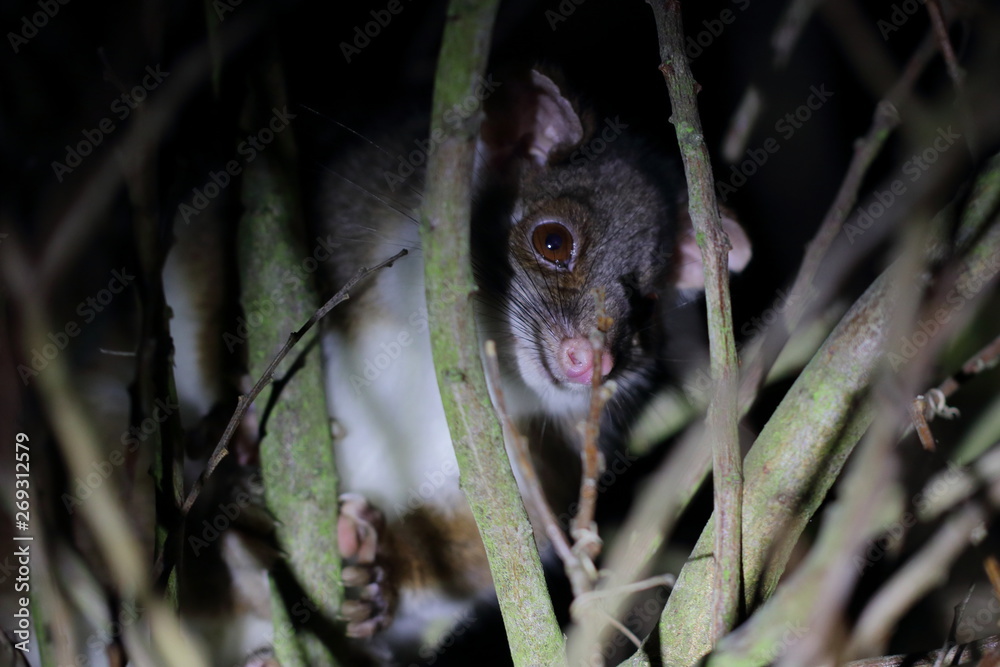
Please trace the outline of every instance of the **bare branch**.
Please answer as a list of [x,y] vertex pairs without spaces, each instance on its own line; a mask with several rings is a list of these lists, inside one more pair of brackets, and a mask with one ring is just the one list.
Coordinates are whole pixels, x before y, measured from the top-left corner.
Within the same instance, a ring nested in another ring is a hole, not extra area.
[[696,86],[685,53],[680,3],[675,0],[649,0],[655,19],[660,44],[661,66],[669,91],[672,109],[671,123],[675,125],[689,191],[689,208],[704,267],[712,377],[715,388],[708,412],[708,431],[713,450],[716,530],[714,551],[715,577],[713,612],[713,636],[717,640],[736,624],[740,603],[742,560],[742,507],[743,484],[742,461],[737,429],[738,422],[736,385],[739,372],[733,329],[729,287],[728,254],[732,246],[723,229],[714,187],[714,181],[697,107]]
[[182,507],[182,515],[186,516],[197,499],[205,483],[228,453],[228,444],[249,408],[265,386],[272,381],[277,368],[291,350],[311,328],[338,304],[350,298],[349,292],[361,280],[373,273],[390,266],[397,260],[407,254],[407,250],[403,249],[399,253],[372,267],[363,267],[332,297],[323,306],[317,310],[301,328],[289,334],[287,341],[268,365],[264,372],[247,394],[239,397],[237,407],[209,460],[205,469],[199,476],[186,498]]

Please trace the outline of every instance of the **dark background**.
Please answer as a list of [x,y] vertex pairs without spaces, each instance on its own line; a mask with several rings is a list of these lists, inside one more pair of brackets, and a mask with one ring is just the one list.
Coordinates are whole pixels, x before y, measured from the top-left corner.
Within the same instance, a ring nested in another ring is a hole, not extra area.
[[[228,8],[223,2],[87,2],[70,0],[15,53],[7,37],[0,46],[0,233],[13,233],[31,259],[41,260],[65,217],[86,199],[96,174],[117,154],[135,118],[168,95],[181,95],[165,86],[151,90],[147,104],[120,121],[110,110],[122,91],[141,81],[147,65],[171,72],[175,84],[185,61],[208,44],[216,55],[210,76],[207,68],[174,107],[154,154],[156,223],[164,239],[170,239],[173,215],[210,170],[219,170],[243,138],[238,122],[252,83],[267,66],[286,87],[298,150],[298,175],[306,209],[326,159],[358,141],[344,127],[366,132],[382,113],[427,107],[446,4],[440,1],[399,0],[403,9],[348,63],[341,48],[389,2],[271,2],[247,0]],[[750,83],[759,87],[765,106],[746,146],[758,149],[768,137],[779,137],[780,150],[728,200],[754,242],[754,261],[733,283],[736,331],[769,305],[797,271],[806,245],[830,204],[853,152],[854,141],[868,129],[874,105],[886,88],[864,83],[878,63],[851,64],[850,42],[837,38],[821,14],[811,17],[786,67],[773,66],[770,41],[786,3],[762,0],[685,2],[685,23],[689,36],[707,35],[725,10],[735,16],[693,59],[704,131],[717,176],[726,178],[730,171],[718,152],[736,107]],[[670,150],[675,143],[651,10],[640,0],[516,1],[501,3],[490,70],[513,63],[556,64],[601,118],[619,116],[635,131]],[[126,189],[119,186],[111,204],[72,246],[65,263],[54,270],[51,284],[38,286],[57,323],[74,318],[74,306],[104,286],[113,267],[135,267],[134,215]],[[113,302],[96,326],[86,328],[69,351],[82,385],[87,374],[113,372],[126,379],[135,361],[101,356],[97,350],[113,339],[124,345],[135,335],[139,303],[134,294]],[[928,19],[922,8],[884,39],[876,22],[889,18],[898,2],[859,2],[856,29],[882,48],[879,55],[898,71],[928,30]],[[959,24],[952,33],[959,50],[987,60],[997,39],[995,3],[970,3],[983,8],[975,30]],[[65,161],[67,149],[109,116],[116,127],[73,172],[58,180],[51,163]],[[15,380],[3,386],[0,426],[40,418],[35,397]],[[807,101],[812,86],[835,93],[792,138],[781,139],[774,123]],[[866,180],[867,188],[894,176],[912,148],[894,137]],[[918,82],[918,97],[947,107],[950,86],[939,58]],[[853,269],[843,291],[849,301],[885,266],[878,252]],[[37,2],[7,2],[0,9],[4,34],[22,32],[23,18],[41,11]],[[26,363],[12,326],[7,333],[8,363]],[[753,420],[762,423],[774,401],[765,400]],[[232,213],[239,214],[238,191],[231,189]],[[997,106],[979,112],[1000,114]]]

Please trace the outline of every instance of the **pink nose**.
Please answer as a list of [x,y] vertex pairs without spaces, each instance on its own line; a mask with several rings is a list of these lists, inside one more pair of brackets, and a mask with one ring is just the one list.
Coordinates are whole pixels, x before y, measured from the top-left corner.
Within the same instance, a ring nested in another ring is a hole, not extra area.
[[[593,375],[593,351],[589,341],[586,337],[565,338],[560,345],[558,362],[568,382],[583,384],[591,383]],[[608,376],[613,366],[613,360],[610,352],[605,349],[601,356],[601,377]]]

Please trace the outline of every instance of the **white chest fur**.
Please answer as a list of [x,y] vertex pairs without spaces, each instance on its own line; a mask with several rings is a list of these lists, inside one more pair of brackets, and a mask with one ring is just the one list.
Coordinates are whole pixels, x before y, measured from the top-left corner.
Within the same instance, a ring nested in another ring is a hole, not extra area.
[[342,490],[361,494],[380,507],[391,521],[427,503],[445,510],[461,499],[457,466],[435,378],[423,291],[422,266],[418,256],[410,256],[379,274],[363,318],[352,326],[349,334],[338,331],[327,336],[324,349],[327,356],[327,393],[334,422],[335,449]]

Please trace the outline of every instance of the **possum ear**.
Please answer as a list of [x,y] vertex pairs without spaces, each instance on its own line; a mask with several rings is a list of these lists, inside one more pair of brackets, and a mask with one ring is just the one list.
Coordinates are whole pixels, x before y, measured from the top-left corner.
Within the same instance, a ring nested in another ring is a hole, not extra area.
[[[689,213],[687,201],[678,203],[678,236],[676,248],[676,286],[680,289],[704,289],[704,274],[700,248],[698,247]],[[728,236],[732,247],[727,258],[730,272],[740,272],[748,263],[752,255],[751,242],[731,210],[720,206],[723,229]]]
[[553,79],[533,69],[526,80],[508,81],[498,100],[487,100],[486,117],[482,126],[481,136],[485,153],[492,168],[503,167],[511,158],[526,158],[541,166],[549,163],[572,150],[583,141],[585,121],[572,101],[564,95]]

